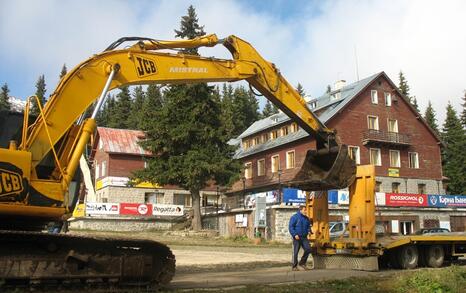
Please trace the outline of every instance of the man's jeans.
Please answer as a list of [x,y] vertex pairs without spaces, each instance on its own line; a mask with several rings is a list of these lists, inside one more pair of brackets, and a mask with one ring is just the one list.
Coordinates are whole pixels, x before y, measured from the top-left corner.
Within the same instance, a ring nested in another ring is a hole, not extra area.
[[311,252],[309,241],[306,236],[301,237],[301,235],[299,240],[297,240],[293,238],[293,267],[297,267],[298,263],[298,254],[301,246],[304,250],[304,253],[300,261],[299,260],[299,265],[306,265],[307,260],[309,255]]

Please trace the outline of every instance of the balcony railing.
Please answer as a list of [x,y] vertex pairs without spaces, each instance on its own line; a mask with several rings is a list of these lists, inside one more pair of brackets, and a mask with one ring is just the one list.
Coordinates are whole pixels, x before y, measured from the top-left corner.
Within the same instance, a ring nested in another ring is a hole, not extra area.
[[382,143],[400,145],[411,145],[411,140],[410,136],[406,134],[402,134],[395,132],[388,132],[377,130],[370,129],[363,132],[363,144],[376,143]]

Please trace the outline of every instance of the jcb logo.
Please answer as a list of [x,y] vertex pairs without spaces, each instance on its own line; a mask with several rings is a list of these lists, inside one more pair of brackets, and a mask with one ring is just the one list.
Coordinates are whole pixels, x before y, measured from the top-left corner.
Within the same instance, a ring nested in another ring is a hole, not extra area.
[[138,77],[143,77],[151,75],[156,74],[157,70],[154,61],[149,59],[144,58],[139,56],[135,56],[135,64]]
[[14,172],[8,170],[2,169],[0,169],[0,196],[8,195],[11,194],[15,193],[19,193],[23,191],[23,188],[22,179],[20,175]]

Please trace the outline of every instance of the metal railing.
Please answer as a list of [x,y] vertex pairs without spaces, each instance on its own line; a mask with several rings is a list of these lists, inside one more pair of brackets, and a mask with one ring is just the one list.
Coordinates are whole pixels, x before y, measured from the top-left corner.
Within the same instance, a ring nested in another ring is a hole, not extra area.
[[410,136],[406,134],[402,134],[395,132],[388,132],[377,130],[370,129],[363,132],[363,142],[368,142],[372,141],[377,142],[383,142],[395,144],[402,144],[407,145],[411,144],[411,140]]

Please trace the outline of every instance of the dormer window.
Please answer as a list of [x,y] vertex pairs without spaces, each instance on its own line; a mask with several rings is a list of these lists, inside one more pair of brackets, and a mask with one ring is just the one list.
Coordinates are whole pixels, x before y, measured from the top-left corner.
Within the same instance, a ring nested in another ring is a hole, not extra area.
[[313,109],[317,107],[317,102],[315,101],[311,102],[309,104],[310,109]]

